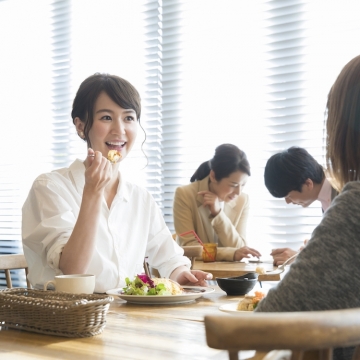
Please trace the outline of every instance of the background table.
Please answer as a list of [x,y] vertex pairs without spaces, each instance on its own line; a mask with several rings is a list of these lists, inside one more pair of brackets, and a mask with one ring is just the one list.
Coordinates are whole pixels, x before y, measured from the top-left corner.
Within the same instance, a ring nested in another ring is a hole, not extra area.
[[[211,262],[195,261],[193,268],[195,270],[201,270],[212,273],[214,279],[217,277],[227,277],[240,276],[250,272],[255,272],[256,267],[259,266],[263,267],[267,270],[271,271],[276,269],[271,262],[264,263],[256,263],[234,262]],[[279,281],[281,278],[280,274],[272,275],[265,275],[267,274],[258,276],[259,281]]]
[[[229,297],[215,285],[216,292],[205,295],[191,303],[174,305],[131,305],[117,297],[111,305],[107,318],[107,324],[102,334],[88,338],[64,338],[14,330],[0,330],[0,358],[5,360],[52,359],[85,359],[89,360],[126,359],[190,359],[194,360],[205,359],[228,360],[227,352],[208,348],[206,343],[203,319],[206,314],[226,314],[218,309],[220,305],[239,301],[242,297]],[[254,352],[247,352],[243,356],[250,356]]]

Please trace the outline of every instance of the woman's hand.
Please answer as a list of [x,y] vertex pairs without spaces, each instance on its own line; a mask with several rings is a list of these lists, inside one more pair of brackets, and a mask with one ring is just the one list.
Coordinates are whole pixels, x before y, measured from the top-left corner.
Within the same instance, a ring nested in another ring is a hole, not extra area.
[[87,158],[84,163],[86,169],[85,174],[85,186],[93,192],[100,192],[104,190],[104,189],[111,179],[112,175],[112,167],[110,162],[103,156],[101,152],[92,150],[94,149],[89,148]]
[[219,213],[221,209],[218,197],[217,196],[217,195],[209,191],[201,191],[197,194],[203,196],[203,205],[204,207],[208,207],[212,216],[215,217]]
[[[282,264],[289,258],[297,253],[297,251],[295,251],[289,248],[278,248],[280,249],[276,249],[272,250],[271,254],[270,254],[273,258],[273,264],[277,266],[281,265]],[[295,260],[294,258],[293,262]]]
[[234,261],[239,261],[244,258],[250,258],[251,256],[259,258],[261,257],[261,254],[255,249],[250,248],[246,246],[245,246],[236,250],[234,254]]
[[207,286],[207,284],[205,280],[211,280],[213,277],[211,273],[207,273],[200,270],[190,270],[185,266],[180,266],[180,267],[174,270],[170,276],[170,280],[171,279],[177,282],[181,285],[203,286]]

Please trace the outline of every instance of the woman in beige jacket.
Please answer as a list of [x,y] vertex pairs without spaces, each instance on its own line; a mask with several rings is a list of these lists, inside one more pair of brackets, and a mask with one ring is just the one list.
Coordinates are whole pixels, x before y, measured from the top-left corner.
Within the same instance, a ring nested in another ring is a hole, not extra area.
[[[253,256],[260,257],[261,255],[257,250],[247,247],[245,238],[246,226],[249,210],[249,199],[247,194],[241,192],[250,174],[250,166],[244,152],[232,144],[223,144],[216,148],[214,157],[209,161],[202,163],[191,178],[191,184],[176,188],[173,211],[176,234],[182,234],[193,229],[204,243],[218,243],[217,261],[236,261]],[[193,235],[178,237],[179,244],[183,246],[198,245],[197,241]]]

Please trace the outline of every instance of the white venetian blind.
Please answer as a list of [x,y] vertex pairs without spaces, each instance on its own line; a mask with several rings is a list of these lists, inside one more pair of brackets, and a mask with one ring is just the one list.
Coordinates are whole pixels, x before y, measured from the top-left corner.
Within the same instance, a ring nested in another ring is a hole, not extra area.
[[181,129],[182,125],[181,96],[182,85],[181,70],[181,57],[182,45],[181,38],[182,4],[178,1],[168,0],[170,1],[152,1],[146,2],[144,10],[146,25],[146,85],[147,89],[144,101],[145,129],[147,133],[146,150],[149,157],[149,164],[146,171],[147,173],[148,187],[161,208],[166,222],[172,223],[172,203],[174,191],[181,183],[179,179],[182,166],[181,151]]
[[[41,0],[0,0],[0,41],[3,55],[0,59],[0,88],[1,110],[0,157],[0,253],[22,253],[21,232],[21,208],[33,181],[39,174],[69,165],[76,157],[84,158],[86,151],[86,144],[78,138],[72,123],[71,114],[72,101],[80,82],[96,72],[105,72],[121,76],[133,83],[142,95],[143,91],[143,68],[144,60],[143,21],[140,3],[134,2],[110,0],[101,1]],[[145,137],[139,130],[139,135],[129,160],[124,161],[124,167],[137,181],[142,182],[133,170],[139,170],[144,167],[144,156],[141,151],[141,143]],[[18,283],[15,279],[14,285],[25,285],[22,271]],[[0,286],[4,286],[4,274],[0,274]]]
[[[266,74],[264,86],[266,91],[264,121],[264,125],[266,129],[264,161],[273,154],[294,145],[306,148],[320,164],[324,166],[324,116],[327,94],[342,66],[352,58],[360,53],[359,2],[351,0],[342,2],[332,0],[325,3],[320,1],[291,0],[287,1],[264,1],[265,61]],[[308,238],[322,217],[320,202],[315,202],[308,208],[285,204],[283,199],[274,199],[265,192],[263,205],[256,208],[254,215],[262,225],[259,234],[262,238],[267,239],[272,248],[288,246],[298,250],[304,239]]]
[[[308,20],[309,16],[308,1],[298,0],[291,0],[286,2],[276,1],[264,2],[265,70],[264,85],[265,89],[264,116],[263,124],[266,130],[264,134],[264,164],[271,155],[295,145],[306,148],[313,156],[322,157],[322,144],[324,117],[313,112],[310,105],[311,94],[308,87],[307,60],[309,31]],[[258,208],[255,213],[262,225],[263,239],[265,235],[273,248],[289,246],[297,250],[320,221],[322,214],[319,204],[315,203],[309,208],[305,209],[299,206],[286,205],[283,199],[272,198],[265,190],[263,206]]]
[[[51,8],[48,1],[37,1],[9,0],[0,2],[0,40],[2,56],[0,58],[0,102],[1,106],[0,157],[0,254],[22,253],[21,232],[21,208],[33,180],[38,174],[51,169],[51,158],[49,150],[51,145],[51,29]],[[25,284],[23,272],[14,271],[14,285]],[[0,286],[4,285],[4,274],[0,274]]]
[[252,175],[245,189],[251,200],[251,215],[248,226],[248,240],[266,254],[273,247],[288,246],[297,249],[321,220],[322,214],[318,201],[306,209],[292,205],[286,205],[283,199],[272,198],[264,186],[263,173],[266,161],[273,154],[292,146],[305,147],[322,165],[324,156],[323,139],[324,113],[327,93],[336,75],[344,64],[359,52],[359,4],[355,0],[319,2],[301,0],[273,1],[200,0],[196,1],[176,0],[170,1],[145,1],[154,16],[147,16],[147,29],[153,29],[152,40],[148,38],[148,50],[147,65],[157,80],[146,87],[150,98],[156,106],[156,122],[154,119],[151,146],[154,156],[151,162],[157,168],[152,168],[151,186],[156,192],[156,198],[161,206],[169,228],[173,230],[171,214],[173,191],[176,186],[189,183],[189,178],[200,163],[211,158],[217,145],[227,142],[233,143],[246,152],[252,167]]

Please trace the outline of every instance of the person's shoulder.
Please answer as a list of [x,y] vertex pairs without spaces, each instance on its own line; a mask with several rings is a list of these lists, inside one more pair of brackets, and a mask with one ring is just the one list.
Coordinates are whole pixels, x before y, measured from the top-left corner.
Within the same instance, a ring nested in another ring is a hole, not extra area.
[[348,182],[344,187],[341,193],[341,194],[345,193],[354,192],[360,192],[360,181],[350,181],[352,182]]
[[198,191],[205,190],[208,188],[208,177],[204,178],[205,179],[195,181],[185,185],[179,186],[177,187],[175,192],[179,192],[184,194],[189,193],[197,193]]
[[49,182],[53,181],[63,176],[62,169],[58,169],[52,171],[43,173],[39,175],[35,178],[34,183]]
[[353,181],[347,183],[337,197],[334,199],[335,203],[339,204],[343,204],[354,207],[360,207],[360,181]]
[[333,200],[337,202],[337,203],[348,202],[348,201],[353,202],[353,199],[357,199],[360,195],[360,181],[353,181],[347,183],[337,197]]
[[360,210],[360,181],[354,181],[347,183],[339,194],[339,195],[335,197],[331,205],[324,215],[326,215],[326,219],[332,218],[346,221],[353,217],[357,217],[356,216]]
[[69,168],[60,168],[58,169],[43,173],[37,176],[33,182],[33,188],[44,186],[48,186],[50,184],[59,185],[65,182],[69,182],[69,172],[70,172]]

